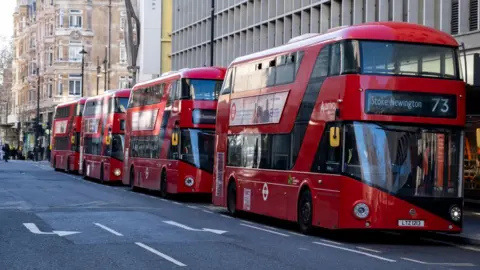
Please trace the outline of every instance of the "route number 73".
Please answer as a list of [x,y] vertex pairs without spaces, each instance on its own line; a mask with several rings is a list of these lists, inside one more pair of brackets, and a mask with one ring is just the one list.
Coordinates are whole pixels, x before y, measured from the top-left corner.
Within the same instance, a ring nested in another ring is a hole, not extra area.
[[434,112],[438,109],[443,113],[444,113],[448,112],[450,108],[449,107],[449,101],[448,99],[436,98],[432,98],[432,99],[435,103],[432,109],[432,112]]

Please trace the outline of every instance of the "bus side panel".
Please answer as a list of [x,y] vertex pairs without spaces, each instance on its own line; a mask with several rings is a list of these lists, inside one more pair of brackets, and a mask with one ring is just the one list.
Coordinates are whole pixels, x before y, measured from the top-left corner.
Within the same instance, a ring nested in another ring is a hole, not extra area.
[[313,187],[312,198],[314,201],[314,209],[312,221],[314,226],[318,226],[326,228],[334,229],[338,228],[339,222],[340,199],[341,195],[340,186],[341,177],[336,175],[312,175],[311,179]]

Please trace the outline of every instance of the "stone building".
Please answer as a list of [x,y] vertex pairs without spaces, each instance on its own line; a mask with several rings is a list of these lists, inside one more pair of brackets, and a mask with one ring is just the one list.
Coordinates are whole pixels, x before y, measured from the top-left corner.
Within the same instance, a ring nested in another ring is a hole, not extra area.
[[[14,22],[14,38],[13,85],[14,99],[12,103],[13,109],[8,121],[10,123],[20,123],[21,136],[26,148],[31,148],[34,143],[32,126],[29,122],[36,116],[38,83],[40,90],[40,120],[45,130],[52,121],[55,105],[81,97],[83,88],[83,96],[90,96],[103,93],[104,89],[116,89],[128,86],[129,74],[127,70],[127,59],[124,38],[126,14],[124,0],[17,0],[17,6],[13,16]],[[84,84],[82,88],[82,55],[84,59]],[[87,53],[82,54],[82,50]]]

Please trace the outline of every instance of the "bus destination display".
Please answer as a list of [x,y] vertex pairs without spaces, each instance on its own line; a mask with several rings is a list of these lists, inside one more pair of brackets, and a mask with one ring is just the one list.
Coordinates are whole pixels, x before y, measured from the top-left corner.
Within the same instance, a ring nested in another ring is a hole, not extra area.
[[439,94],[397,91],[377,90],[366,90],[365,109],[365,113],[370,114],[409,116],[425,117],[446,118],[456,118],[456,96],[454,95]]

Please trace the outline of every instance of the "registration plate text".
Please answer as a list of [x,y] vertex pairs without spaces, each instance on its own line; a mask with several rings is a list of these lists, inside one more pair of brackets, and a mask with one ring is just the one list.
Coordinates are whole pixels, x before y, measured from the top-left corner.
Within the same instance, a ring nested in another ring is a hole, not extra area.
[[424,221],[422,220],[398,220],[398,226],[403,227],[424,227]]

